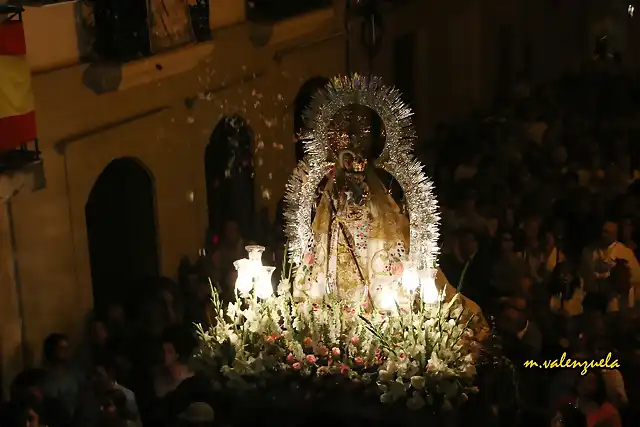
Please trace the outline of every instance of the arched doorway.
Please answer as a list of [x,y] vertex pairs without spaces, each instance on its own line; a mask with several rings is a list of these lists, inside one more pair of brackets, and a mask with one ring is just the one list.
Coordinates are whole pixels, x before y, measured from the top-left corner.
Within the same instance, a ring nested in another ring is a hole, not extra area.
[[253,141],[253,132],[244,118],[238,115],[223,117],[215,127],[205,151],[205,173],[206,181],[209,227],[209,232],[212,236],[221,234],[224,223],[229,220],[236,221],[243,235],[248,238],[253,236],[255,219],[255,213],[253,155],[252,151]]
[[85,212],[94,300],[94,307],[99,310],[112,301],[127,302],[132,298],[131,286],[149,277],[158,276],[159,271],[158,247],[157,242],[154,185],[149,172],[138,160],[131,158],[119,158],[111,162],[98,177],[91,191],[85,206]]
[[309,106],[313,98],[318,91],[324,89],[330,82],[328,78],[319,76],[317,77],[313,77],[306,81],[300,88],[294,100],[294,111],[293,126],[296,161],[300,161],[304,156],[304,151],[303,144],[299,138],[305,126],[304,113]]

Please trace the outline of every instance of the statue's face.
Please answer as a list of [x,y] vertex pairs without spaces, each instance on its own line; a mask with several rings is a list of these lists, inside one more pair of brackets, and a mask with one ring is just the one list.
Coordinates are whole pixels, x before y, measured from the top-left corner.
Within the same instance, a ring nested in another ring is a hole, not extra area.
[[340,168],[344,169],[346,172],[359,173],[363,173],[367,162],[365,158],[361,155],[357,154],[350,150],[344,150],[339,153],[339,158],[338,162]]
[[[359,105],[349,105],[342,108],[331,121],[329,128],[329,138],[331,145],[331,149],[337,161],[343,151],[347,150],[354,153],[354,162],[356,154],[364,159],[371,157],[371,148],[374,138],[378,138],[378,135],[372,135],[372,125],[374,118],[378,114],[370,108]],[[382,135],[384,135],[384,129],[375,129]]]
[[340,162],[341,162],[340,166],[344,169],[348,171],[352,171],[353,164],[355,157],[351,152],[344,152],[341,156]]

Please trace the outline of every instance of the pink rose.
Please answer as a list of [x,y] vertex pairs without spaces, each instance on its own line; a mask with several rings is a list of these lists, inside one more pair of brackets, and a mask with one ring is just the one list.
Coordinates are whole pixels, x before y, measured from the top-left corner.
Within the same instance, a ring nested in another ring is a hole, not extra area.
[[341,353],[339,348],[335,347],[333,347],[331,351],[332,356],[335,357],[339,357]]
[[300,370],[301,368],[301,364],[299,362],[295,362],[294,364],[293,362],[292,368],[295,370]]
[[347,364],[342,364],[340,368],[340,373],[343,375],[347,375],[350,370],[349,366],[345,365]]
[[266,339],[266,341],[268,344],[273,345],[275,342],[275,340],[272,336],[268,336]]
[[363,359],[360,357],[356,357],[354,360],[355,364],[359,366],[363,365],[364,363]]
[[289,355],[288,353],[287,359],[286,357],[287,362],[291,364],[295,362],[295,358],[293,354],[291,352]]
[[400,276],[402,275],[404,271],[404,267],[402,263],[400,262],[396,263],[393,263],[391,266],[391,271],[392,275],[396,276]]
[[315,356],[311,354],[306,356],[306,359],[309,364],[315,364],[317,360]]
[[359,337],[355,336],[351,338],[351,343],[355,345],[357,345],[359,342]]
[[303,263],[306,265],[312,265],[315,261],[315,255],[312,253],[310,252],[306,254],[303,259]]
[[[326,357],[328,353],[328,348],[324,346],[318,346],[320,347],[316,347],[315,352],[319,357]],[[310,362],[313,363],[315,362]]]

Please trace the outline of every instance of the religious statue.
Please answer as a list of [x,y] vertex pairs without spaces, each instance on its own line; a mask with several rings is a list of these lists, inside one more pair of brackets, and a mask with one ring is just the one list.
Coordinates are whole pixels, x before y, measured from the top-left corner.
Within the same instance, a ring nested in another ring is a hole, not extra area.
[[409,226],[408,221],[381,181],[370,159],[371,146],[377,135],[372,135],[370,123],[373,111],[355,106],[346,106],[332,119],[329,140],[333,165],[321,190],[320,200],[316,207],[312,227],[316,245],[304,255],[294,281],[294,296],[307,295],[312,298],[318,298],[328,292],[336,292],[344,301],[371,303],[379,307],[385,291],[402,278],[406,250],[408,246]]
[[[290,260],[298,267],[292,284],[294,298],[318,300],[329,293],[336,294],[346,303],[384,311],[409,310],[414,299],[432,303],[453,298],[457,293],[437,267],[438,209],[431,182],[424,173],[423,166],[413,155],[413,142],[416,136],[411,123],[411,110],[402,100],[398,90],[383,85],[380,79],[355,76],[334,78],[327,87],[316,95],[305,115],[309,131],[303,137],[305,144],[305,157],[288,183],[285,198],[286,233],[289,240]],[[394,178],[402,190],[402,202],[395,200],[380,178],[380,170]],[[372,119],[377,115],[381,123],[380,136],[372,132]],[[374,156],[374,147],[382,138],[385,146]],[[478,306],[470,302],[471,312],[479,312]]]

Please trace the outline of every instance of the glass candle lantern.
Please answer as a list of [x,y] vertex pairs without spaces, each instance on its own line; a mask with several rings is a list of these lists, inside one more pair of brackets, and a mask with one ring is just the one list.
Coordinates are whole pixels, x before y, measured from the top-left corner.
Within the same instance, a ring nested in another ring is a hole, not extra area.
[[258,279],[255,290],[256,292],[256,296],[261,299],[265,299],[270,298],[273,294],[272,276],[275,270],[275,267],[268,266],[264,266],[262,269],[262,273]]
[[417,290],[420,285],[420,280],[417,269],[416,269],[411,261],[404,261],[403,266],[402,285],[405,291],[411,294]]
[[398,303],[397,298],[397,290],[392,286],[387,286],[382,289],[380,294],[379,301],[379,310],[388,312],[392,314],[397,312],[397,307]]
[[240,295],[245,296],[252,290],[253,286],[253,279],[252,272],[250,266],[251,261],[248,259],[241,259],[234,262],[233,264],[237,271],[237,276],[235,284],[235,289]]
[[253,278],[257,281],[263,272],[262,267],[262,255],[265,250],[265,246],[254,245],[250,245],[245,247],[245,249],[248,253],[248,258],[250,262],[249,267],[251,270],[251,274]]
[[439,302],[441,298],[441,295],[436,285],[435,278],[435,274],[437,274],[437,270],[433,269],[426,269],[419,272],[420,283],[421,291],[421,297],[422,301],[426,304],[435,304]]

